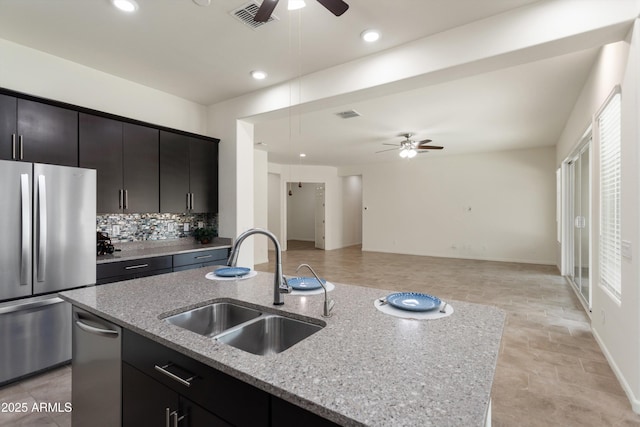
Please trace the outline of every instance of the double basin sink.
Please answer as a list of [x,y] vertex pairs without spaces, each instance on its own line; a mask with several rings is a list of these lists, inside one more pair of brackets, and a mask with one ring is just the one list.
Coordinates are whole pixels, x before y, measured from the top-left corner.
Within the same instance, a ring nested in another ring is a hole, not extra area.
[[322,329],[323,325],[308,322],[237,304],[236,302],[217,302],[167,317],[163,320],[171,324],[214,339],[220,342],[257,355],[278,354]]

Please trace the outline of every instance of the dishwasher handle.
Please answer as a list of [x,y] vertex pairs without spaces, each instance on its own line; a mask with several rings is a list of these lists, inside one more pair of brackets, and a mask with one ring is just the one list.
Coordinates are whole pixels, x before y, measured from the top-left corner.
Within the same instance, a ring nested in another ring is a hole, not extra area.
[[[74,313],[74,323],[82,330],[91,334],[100,335],[108,337],[118,337],[120,333],[118,330],[110,329],[105,324],[103,328],[93,326],[83,322],[79,313]],[[97,320],[92,319],[95,323],[100,323],[95,321]]]

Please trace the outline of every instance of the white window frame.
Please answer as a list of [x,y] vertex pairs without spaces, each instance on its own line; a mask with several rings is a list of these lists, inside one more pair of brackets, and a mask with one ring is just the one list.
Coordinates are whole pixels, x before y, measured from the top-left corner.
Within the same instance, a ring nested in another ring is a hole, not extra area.
[[622,299],[622,283],[621,276],[622,268],[621,245],[621,118],[621,92],[618,85],[609,96],[595,117],[594,121],[598,143],[600,177],[599,192],[600,206],[598,255],[599,271],[599,283],[618,303]]

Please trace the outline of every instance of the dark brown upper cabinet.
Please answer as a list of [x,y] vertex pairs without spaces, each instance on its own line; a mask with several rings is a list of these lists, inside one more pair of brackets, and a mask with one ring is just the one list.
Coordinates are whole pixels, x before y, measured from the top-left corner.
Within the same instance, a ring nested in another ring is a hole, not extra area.
[[177,213],[191,212],[196,213],[216,213],[218,209],[218,147],[217,143],[207,140],[160,130],[160,212]]
[[79,137],[80,167],[97,169],[97,213],[148,213],[159,212],[159,130],[90,114],[80,113],[79,120]]
[[0,159],[52,164],[78,167],[78,112],[73,110],[25,99],[21,99],[8,95],[0,94]]

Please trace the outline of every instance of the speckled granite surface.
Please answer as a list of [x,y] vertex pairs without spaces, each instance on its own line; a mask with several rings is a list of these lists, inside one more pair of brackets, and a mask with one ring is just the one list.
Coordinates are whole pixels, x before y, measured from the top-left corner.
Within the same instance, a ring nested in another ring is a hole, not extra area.
[[184,238],[184,239],[132,242],[115,242],[114,245],[119,251],[112,254],[101,255],[97,256],[97,264],[153,257],[157,256],[178,254],[182,253],[222,248],[231,248],[231,239],[227,238],[215,238],[213,242],[208,244],[201,244],[191,238]]
[[[336,283],[331,296],[336,302],[332,318],[321,318],[323,296],[285,296],[285,305],[273,308],[273,274],[261,273],[251,279],[236,281],[211,281],[204,278],[210,267],[60,293],[64,299],[246,382],[344,426],[482,426],[488,406],[505,316],[497,307],[454,301],[455,313],[443,319],[424,321],[401,319],[383,314],[373,307],[371,300],[386,295],[385,291]],[[243,301],[249,305],[265,306],[267,311],[279,311],[294,317],[309,317],[327,324],[323,329],[280,354],[268,356],[254,355],[166,323],[161,318],[220,299]]]

